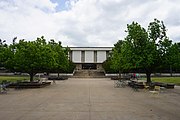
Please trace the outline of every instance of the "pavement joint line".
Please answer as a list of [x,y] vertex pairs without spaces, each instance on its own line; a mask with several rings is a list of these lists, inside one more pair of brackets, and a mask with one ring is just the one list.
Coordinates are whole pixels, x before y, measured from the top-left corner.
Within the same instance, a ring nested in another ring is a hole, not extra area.
[[89,106],[88,104],[89,110],[89,120],[91,120],[91,93],[90,89],[91,91],[90,86],[90,81],[88,81],[89,91]]

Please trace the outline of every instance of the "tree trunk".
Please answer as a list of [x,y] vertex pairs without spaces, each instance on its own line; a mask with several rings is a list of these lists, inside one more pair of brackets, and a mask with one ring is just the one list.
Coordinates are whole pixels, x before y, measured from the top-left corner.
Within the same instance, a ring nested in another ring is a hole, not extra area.
[[119,71],[119,79],[121,79],[121,71]]
[[36,75],[36,73],[29,73],[30,77],[30,82],[33,82],[34,75]]
[[59,77],[59,71],[58,73],[58,79]]
[[170,65],[170,75],[172,78],[172,65]]
[[150,84],[151,82],[151,73],[150,72],[146,72],[147,82],[147,84]]

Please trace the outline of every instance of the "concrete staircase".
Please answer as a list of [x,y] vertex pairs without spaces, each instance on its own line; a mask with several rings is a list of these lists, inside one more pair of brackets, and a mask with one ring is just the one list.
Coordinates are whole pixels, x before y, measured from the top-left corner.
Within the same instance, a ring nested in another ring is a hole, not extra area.
[[105,76],[104,72],[101,70],[79,70],[75,71],[75,72],[73,77],[76,78],[104,78]]

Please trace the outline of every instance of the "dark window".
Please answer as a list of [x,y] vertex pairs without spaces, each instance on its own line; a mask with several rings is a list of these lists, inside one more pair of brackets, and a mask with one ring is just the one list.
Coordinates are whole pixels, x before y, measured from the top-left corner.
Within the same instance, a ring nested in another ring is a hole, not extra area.
[[85,51],[81,51],[81,61],[82,63],[85,62]]
[[94,63],[98,62],[97,61],[97,51],[94,51]]
[[87,64],[82,64],[82,69],[96,69],[97,68],[96,64],[92,64],[86,63]]

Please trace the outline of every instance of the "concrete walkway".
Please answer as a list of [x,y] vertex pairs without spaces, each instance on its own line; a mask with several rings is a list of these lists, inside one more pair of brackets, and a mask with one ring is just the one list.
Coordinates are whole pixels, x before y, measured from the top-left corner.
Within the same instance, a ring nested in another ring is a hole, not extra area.
[[130,87],[122,88],[113,88],[113,81],[107,78],[100,78],[96,79],[86,78],[87,79],[79,78],[70,78],[69,80],[59,81],[52,85],[45,88],[38,89],[34,89],[18,90],[10,89],[7,95],[3,94],[0,94],[0,120],[180,120],[180,88],[178,87],[174,89],[164,91],[158,96],[153,96],[146,92],[142,90],[139,92],[134,92]]

